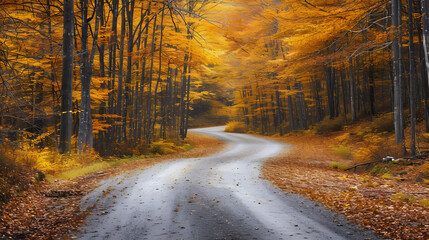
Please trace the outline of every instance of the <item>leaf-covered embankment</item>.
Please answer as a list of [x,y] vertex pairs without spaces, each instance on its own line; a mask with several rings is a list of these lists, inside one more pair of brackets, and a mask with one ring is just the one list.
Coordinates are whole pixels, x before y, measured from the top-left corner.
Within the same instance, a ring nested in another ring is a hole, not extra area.
[[332,167],[332,161],[341,164],[350,164],[351,160],[346,160],[338,155],[331,147],[335,141],[327,137],[315,136],[302,136],[298,137],[290,136],[275,139],[295,145],[290,152],[267,161],[263,167],[263,177],[267,179],[282,189],[303,195],[323,204],[328,208],[340,213],[345,214],[348,219],[364,228],[373,230],[381,237],[391,239],[429,239],[429,212],[427,199],[429,192],[428,186],[423,183],[418,183],[402,178],[396,178],[392,176],[377,177],[369,174],[358,174],[351,171],[337,170]]
[[0,239],[56,239],[65,235],[69,232],[78,230],[80,225],[84,222],[84,218],[88,213],[79,209],[79,201],[82,196],[96,188],[100,181],[107,178],[136,169],[143,170],[157,163],[180,158],[193,158],[205,156],[215,153],[223,148],[222,142],[212,137],[200,134],[190,133],[188,138],[188,142],[195,147],[185,152],[181,152],[152,158],[148,158],[127,162],[118,166],[107,168],[97,172],[88,174],[83,176],[68,180],[58,180],[51,182],[44,181],[38,184],[33,185],[29,190],[25,191],[7,203],[0,213]]

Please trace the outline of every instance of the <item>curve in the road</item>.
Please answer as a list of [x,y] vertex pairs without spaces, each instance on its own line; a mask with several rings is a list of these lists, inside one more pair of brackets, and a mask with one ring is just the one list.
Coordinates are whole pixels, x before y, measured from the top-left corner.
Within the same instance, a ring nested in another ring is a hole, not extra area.
[[222,132],[222,126],[213,128],[194,129],[193,132],[208,134],[228,143],[226,149],[214,155],[205,158],[185,159],[159,164],[145,171],[135,171],[110,180],[85,197],[82,207],[96,206],[81,232],[74,234],[83,239],[376,239],[371,232],[362,231],[325,208],[319,207],[315,203],[297,195],[283,192],[266,181],[259,178],[262,163],[269,158],[280,154],[286,146],[281,143],[249,135]]

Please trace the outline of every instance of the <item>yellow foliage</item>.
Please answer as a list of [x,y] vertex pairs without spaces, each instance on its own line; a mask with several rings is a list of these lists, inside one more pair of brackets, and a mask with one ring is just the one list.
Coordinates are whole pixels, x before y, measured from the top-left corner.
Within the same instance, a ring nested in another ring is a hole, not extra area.
[[174,143],[170,142],[162,141],[158,141],[160,142],[155,142],[151,144],[149,151],[153,154],[157,154],[162,155],[174,153],[176,152],[188,150],[192,148],[192,145],[188,144],[186,144],[182,146],[180,146]]
[[245,133],[246,131],[247,133],[247,127],[243,122],[233,121],[231,122],[229,122],[225,128],[225,132]]
[[64,171],[67,170],[84,166],[97,161],[101,161],[101,159],[95,151],[88,151],[84,153],[80,154],[74,153],[68,154],[60,154],[54,150],[50,149],[45,149],[39,153],[36,162],[35,167],[43,172],[51,175],[55,175]]
[[333,150],[339,155],[343,158],[346,159],[352,159],[353,157],[353,155],[351,149],[349,147],[342,145],[338,145],[340,146],[331,146],[332,151]]

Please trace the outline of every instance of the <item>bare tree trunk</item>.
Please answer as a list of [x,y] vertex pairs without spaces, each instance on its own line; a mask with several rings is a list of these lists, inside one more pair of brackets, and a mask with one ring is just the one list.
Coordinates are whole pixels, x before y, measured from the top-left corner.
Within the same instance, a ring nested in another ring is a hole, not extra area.
[[351,120],[353,123],[356,119],[355,99],[355,83],[354,76],[353,63],[353,59],[351,58],[349,58],[349,70],[350,88],[350,97],[351,115]]
[[192,57],[190,54],[188,68],[187,86],[187,91],[186,96],[187,94],[186,107],[185,121],[184,130],[184,137],[182,138],[186,138],[187,136],[189,119],[190,103],[190,89],[191,75],[190,77],[191,71],[191,61]]
[[410,153],[411,157],[414,157],[416,153],[416,69],[414,60],[415,60],[414,46],[413,21],[413,5],[412,0],[408,0],[409,24],[408,23],[409,41],[409,52],[410,74],[410,108],[410,113],[411,135],[411,139]]
[[182,76],[181,92],[180,103],[180,136],[183,140],[185,138],[185,134],[184,130],[185,124],[185,108],[186,108],[185,104],[186,90],[187,84],[187,80],[186,76],[188,68],[187,63],[188,65],[188,54],[185,54],[184,59],[184,64]]
[[399,28],[400,24],[400,4],[399,0],[392,0],[392,25],[394,29],[394,33],[395,35],[392,43],[393,59],[393,64],[394,78],[393,82],[394,88],[394,115],[395,135],[396,143],[399,144],[403,142],[403,123],[401,115],[402,111],[402,87],[401,80],[402,76],[401,71],[401,63],[399,39],[400,32]]
[[[123,63],[124,59],[123,59],[125,44],[124,46],[125,36],[126,26],[125,11],[124,6],[122,6],[121,17],[121,30],[120,45],[119,56],[118,77],[118,84],[117,101],[117,105],[116,114],[120,116],[123,116],[122,111],[123,93],[123,88],[122,84],[123,78]],[[123,129],[122,131],[122,126],[117,126],[118,139],[119,141],[120,142],[124,140]]]
[[276,104],[276,115],[278,127],[279,134],[282,136],[283,134],[282,119],[283,121],[282,114],[282,105],[280,97],[280,93],[277,85],[277,88],[275,92]]
[[427,8],[427,4],[426,0],[420,0],[421,7],[421,11],[423,30],[423,41],[424,55],[426,68],[426,72],[428,76],[427,79],[429,81],[429,34],[429,20]]
[[[91,105],[90,86],[92,74],[92,69],[97,43],[100,16],[99,15],[99,11],[97,11],[95,21],[95,28],[93,36],[93,43],[91,51],[91,56],[89,56],[88,47],[88,20],[87,16],[88,10],[88,0],[82,0],[82,22],[81,53],[82,54],[81,59],[80,65],[81,69],[81,109],[79,122],[78,145],[79,151],[80,153],[86,149],[91,149],[93,146],[93,130],[91,112]],[[99,7],[96,1],[95,8]]]
[[125,89],[123,102],[122,121],[122,137],[125,142],[127,139],[127,118],[128,106],[133,104],[130,100],[130,88],[131,82],[132,64],[133,40],[134,42],[133,28],[133,24],[134,18],[133,20],[134,10],[134,0],[128,1],[130,0],[122,0],[123,8],[125,7],[125,11],[127,16],[128,28],[128,32],[127,55],[127,69],[125,83]]
[[74,5],[73,0],[64,0],[64,20],[63,43],[63,67],[61,95],[62,95],[61,110],[60,142],[59,149],[60,153],[71,153],[72,122],[72,92],[73,70],[73,57],[74,45],[73,41],[74,37]]
[[[143,115],[143,111],[144,107],[143,106],[144,88],[146,77],[146,56],[143,56],[143,60],[141,70],[140,88],[139,107],[138,119],[137,134],[139,140],[141,140],[142,136],[142,130],[146,125],[144,124]],[[149,26],[150,20],[151,6],[151,2],[149,2],[148,8],[146,14],[145,13],[146,19],[146,23],[144,28],[145,34],[144,33],[143,47],[144,51],[147,47]]]
[[165,5],[162,10],[160,28],[160,34],[159,53],[159,59],[158,76],[155,88],[154,97],[154,117],[153,122],[151,127],[153,132],[155,132],[154,129],[157,117],[157,106],[158,90],[159,84],[161,81],[162,60],[162,51],[163,37],[164,19]]
[[[295,129],[294,123],[293,110],[294,112],[293,103],[292,97],[289,93],[288,96],[288,101],[289,117],[289,121],[290,131],[296,130]],[[290,86],[287,86],[287,90],[291,90]]]
[[156,14],[154,18],[153,29],[152,37],[151,58],[151,63],[148,82],[148,87],[147,108],[147,115],[146,122],[147,120],[146,133],[146,143],[149,144],[151,143],[151,137],[152,131],[151,133],[152,119],[152,85],[153,75],[154,59],[154,55],[156,47],[155,40],[156,42],[156,28],[157,16]]
[[[108,84],[108,88],[110,91],[108,95],[108,111],[110,115],[116,113],[114,102],[114,94],[116,74],[116,65],[117,33],[117,24],[118,16],[119,0],[112,0],[112,31],[112,35],[109,44],[109,64],[108,75],[110,79]],[[115,136],[116,132],[116,126],[111,126],[108,130],[108,137],[109,141],[107,143],[106,149],[110,149],[110,145],[112,142],[117,140]],[[108,119],[108,123],[113,125],[114,120],[110,116]]]

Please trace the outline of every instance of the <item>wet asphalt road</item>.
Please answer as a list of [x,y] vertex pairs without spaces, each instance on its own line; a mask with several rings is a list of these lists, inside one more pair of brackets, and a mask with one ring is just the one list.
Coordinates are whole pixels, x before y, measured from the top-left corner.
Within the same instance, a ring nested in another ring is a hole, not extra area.
[[144,171],[136,171],[108,180],[100,187],[86,196],[83,201],[82,208],[96,205],[81,232],[73,234],[81,239],[284,239],[376,239],[372,233],[360,231],[357,227],[344,221],[341,216],[334,216],[334,213],[322,207],[318,207],[315,203],[292,193],[283,192],[266,181],[259,178],[261,165],[266,160],[281,153],[286,146],[281,143],[243,134],[224,133],[222,127],[194,129],[193,132],[204,133],[218,138],[228,143],[223,151],[209,157],[190,159],[181,159],[171,162],[162,163]]

